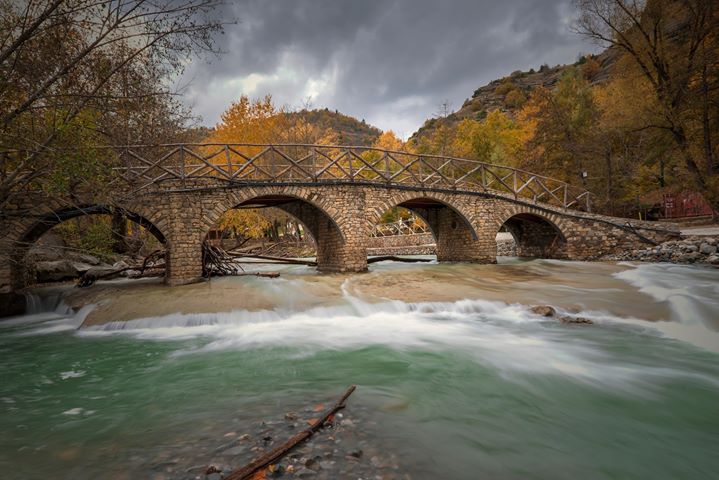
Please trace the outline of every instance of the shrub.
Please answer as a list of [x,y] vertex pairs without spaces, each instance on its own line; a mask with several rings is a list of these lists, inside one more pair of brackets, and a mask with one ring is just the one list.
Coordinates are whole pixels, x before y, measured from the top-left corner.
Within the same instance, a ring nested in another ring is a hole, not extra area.
[[527,100],[527,99],[523,92],[518,89],[514,89],[507,94],[504,100],[505,105],[515,108],[521,107]]
[[516,88],[514,84],[510,81],[511,82],[505,82],[501,84],[497,87],[495,88],[494,92],[499,95],[505,95]]

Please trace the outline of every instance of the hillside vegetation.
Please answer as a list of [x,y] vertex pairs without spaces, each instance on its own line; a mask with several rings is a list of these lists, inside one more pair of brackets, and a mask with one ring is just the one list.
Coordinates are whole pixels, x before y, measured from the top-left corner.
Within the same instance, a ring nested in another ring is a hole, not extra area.
[[300,120],[316,126],[324,130],[331,130],[336,132],[339,144],[348,145],[369,146],[376,142],[382,132],[379,128],[373,126],[368,124],[363,120],[359,120],[351,116],[325,108],[309,110],[305,109],[299,111],[286,113],[289,121],[294,123]]
[[581,185],[597,194],[598,206],[604,212],[632,217],[638,209],[658,203],[664,193],[691,191],[699,193],[717,213],[719,209],[719,11],[716,2],[663,0],[654,0],[643,3],[602,0],[577,0],[580,13],[578,31],[608,47],[601,55],[581,57],[575,64],[555,67],[541,66],[538,71],[517,72],[477,89],[458,111],[429,120],[411,137],[406,148],[421,153],[451,155],[513,166]]

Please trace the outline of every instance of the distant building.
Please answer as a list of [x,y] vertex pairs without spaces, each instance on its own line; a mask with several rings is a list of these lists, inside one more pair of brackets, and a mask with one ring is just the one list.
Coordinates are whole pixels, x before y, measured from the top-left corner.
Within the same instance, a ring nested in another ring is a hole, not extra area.
[[663,214],[664,218],[680,218],[704,216],[708,216],[712,215],[712,209],[709,203],[705,201],[703,197],[698,193],[685,191],[680,193],[665,193],[663,196]]

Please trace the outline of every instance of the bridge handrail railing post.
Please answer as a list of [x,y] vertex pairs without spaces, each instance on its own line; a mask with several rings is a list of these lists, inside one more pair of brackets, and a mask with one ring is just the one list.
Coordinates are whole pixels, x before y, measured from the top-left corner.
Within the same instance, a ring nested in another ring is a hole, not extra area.
[[180,158],[181,178],[184,189],[186,186],[186,173],[185,156],[184,145],[180,145],[179,154],[180,152]]
[[345,148],[345,152],[349,162],[350,182],[354,182],[354,171],[353,160],[352,155],[350,149]]

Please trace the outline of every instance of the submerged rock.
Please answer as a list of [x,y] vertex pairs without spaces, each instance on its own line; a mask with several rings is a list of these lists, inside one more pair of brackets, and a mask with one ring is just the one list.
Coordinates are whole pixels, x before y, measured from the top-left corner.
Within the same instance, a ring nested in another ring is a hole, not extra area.
[[579,324],[590,325],[594,323],[592,320],[582,317],[563,316],[559,318],[559,321],[564,324]]
[[552,317],[556,315],[556,310],[552,306],[546,305],[537,305],[530,307],[530,311],[535,314],[546,317]]

